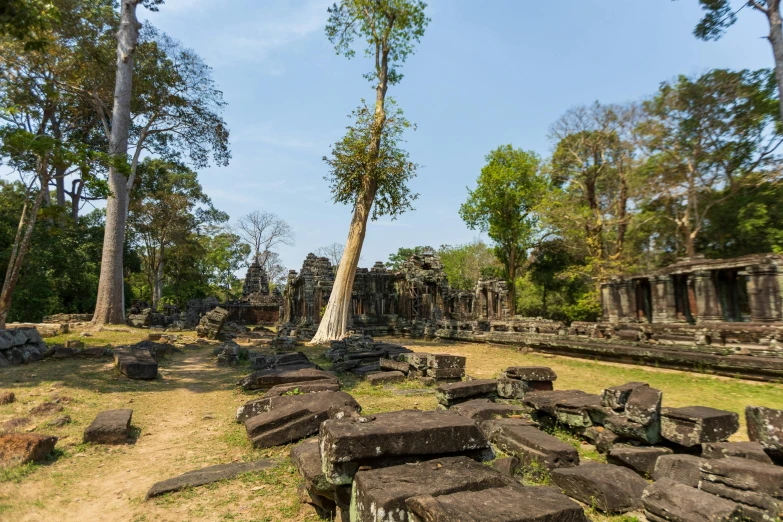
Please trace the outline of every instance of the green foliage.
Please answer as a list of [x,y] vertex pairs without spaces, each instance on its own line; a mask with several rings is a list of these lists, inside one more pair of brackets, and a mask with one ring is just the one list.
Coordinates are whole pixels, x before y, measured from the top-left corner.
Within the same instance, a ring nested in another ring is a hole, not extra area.
[[725,30],[736,22],[737,18],[737,11],[733,9],[729,0],[699,0],[700,5],[705,14],[694,29],[694,35],[698,38],[705,40],[717,40],[724,34]]
[[413,208],[413,202],[418,198],[418,194],[412,193],[406,183],[415,176],[419,165],[410,161],[408,152],[399,147],[404,131],[413,126],[404,117],[401,109],[395,107],[394,100],[388,99],[388,114],[380,130],[380,146],[376,155],[374,144],[379,125],[374,112],[364,103],[352,113],[355,123],[347,128],[345,136],[332,147],[331,156],[323,158],[331,172],[324,178],[329,182],[334,202],[354,206],[366,196],[373,195],[372,219],[387,215],[393,218]]
[[494,254],[494,250],[480,240],[474,240],[473,242],[458,246],[443,245],[439,248],[438,253],[448,280],[451,287],[466,291],[473,291],[476,283],[479,279],[501,278],[503,268],[497,260]]
[[396,270],[400,268],[404,262],[414,255],[431,254],[435,253],[435,249],[429,246],[416,246],[412,248],[400,247],[396,253],[390,254],[387,263],[386,261],[386,266],[391,269]]
[[427,4],[420,0],[341,0],[328,9],[329,17],[326,27],[326,34],[338,54],[350,58],[356,55],[353,46],[355,38],[366,40],[365,55],[376,59],[374,71],[364,76],[369,80],[378,79],[384,72],[384,65],[388,64],[388,83],[394,85],[402,79],[402,75],[397,70],[410,54],[414,53],[414,45],[419,42],[430,20],[424,13]]
[[39,35],[60,17],[60,12],[53,3],[45,0],[4,0],[0,5],[0,36],[7,35],[24,42],[27,49],[41,48],[45,42]]

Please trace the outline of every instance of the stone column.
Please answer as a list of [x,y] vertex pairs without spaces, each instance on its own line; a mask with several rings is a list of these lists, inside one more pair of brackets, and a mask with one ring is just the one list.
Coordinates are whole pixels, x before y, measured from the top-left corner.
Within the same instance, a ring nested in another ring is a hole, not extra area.
[[652,323],[670,323],[676,321],[676,309],[673,280],[670,276],[658,276],[649,278],[651,291],[652,311]]
[[[718,298],[718,294],[712,276],[712,272],[707,270],[699,270],[692,273],[694,295],[696,303],[696,309],[695,316],[697,323],[713,321],[723,321],[723,316]],[[695,312],[691,310],[692,314]]]
[[783,320],[783,312],[781,308],[781,292],[777,266],[773,264],[761,264],[747,267],[747,271],[749,275],[748,290],[751,312],[751,320],[755,322],[773,322]]
[[619,318],[617,308],[617,304],[615,301],[615,284],[612,282],[605,282],[600,285],[600,292],[602,308],[602,322],[617,323]]
[[619,280],[616,285],[616,289],[618,298],[618,316],[619,322],[636,322],[638,319],[636,315],[635,294],[633,281],[629,280]]

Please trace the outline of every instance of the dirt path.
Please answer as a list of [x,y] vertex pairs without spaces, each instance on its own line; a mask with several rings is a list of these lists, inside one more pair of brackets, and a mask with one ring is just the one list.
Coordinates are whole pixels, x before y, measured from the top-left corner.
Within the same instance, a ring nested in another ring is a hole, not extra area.
[[[53,432],[61,437],[58,445],[67,453],[50,465],[41,467],[18,484],[0,483],[0,520],[50,520],[56,511],[58,520],[88,521],[97,520],[221,520],[224,514],[203,506],[198,494],[181,493],[173,501],[167,497],[145,502],[144,496],[152,483],[204,466],[259,457],[247,444],[242,430],[233,420],[236,407],[248,398],[237,392],[234,384],[242,372],[216,367],[209,348],[200,348],[175,355],[161,366],[161,378],[151,383],[140,383],[114,376],[110,363],[83,364],[61,382],[48,387],[59,395],[74,398],[65,410],[75,421],[63,433],[37,428],[37,432]],[[134,409],[133,424],[140,432],[135,444],[122,446],[82,446],[80,433],[98,411],[120,407]],[[47,398],[26,386],[15,390],[22,411]],[[110,383],[96,389],[76,385],[79,377],[103,372]],[[49,370],[62,365],[55,360],[47,369],[37,372],[36,378],[44,378],[36,388],[46,387]],[[237,493],[225,491],[216,493],[212,506]]]

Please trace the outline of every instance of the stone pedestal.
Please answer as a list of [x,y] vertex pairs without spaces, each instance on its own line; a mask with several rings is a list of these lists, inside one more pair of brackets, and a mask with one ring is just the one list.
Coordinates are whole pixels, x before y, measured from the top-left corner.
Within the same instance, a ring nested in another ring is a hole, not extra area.
[[696,309],[695,314],[697,323],[723,320],[723,316],[718,298],[717,290],[713,279],[711,271],[703,270],[699,270],[692,273],[693,286]]
[[777,266],[772,264],[748,266],[747,271],[749,275],[748,289],[751,311],[751,320],[755,322],[773,322],[782,320],[780,282]]
[[671,276],[659,276],[650,278],[652,309],[652,323],[669,323],[676,322],[676,312],[675,295],[673,282]]

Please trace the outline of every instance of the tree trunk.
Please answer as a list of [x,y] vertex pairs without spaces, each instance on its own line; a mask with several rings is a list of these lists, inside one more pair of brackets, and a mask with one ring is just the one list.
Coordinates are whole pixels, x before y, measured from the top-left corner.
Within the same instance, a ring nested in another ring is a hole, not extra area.
[[312,344],[323,344],[346,336],[349,315],[351,310],[352,290],[362,248],[366,233],[367,224],[375,194],[375,187],[371,191],[367,191],[362,199],[355,207],[344,252],[338,268],[336,277],[324,315],[321,320],[316,334],[310,342]]
[[779,94],[779,105],[782,119],[783,117],[783,25],[780,12],[780,0],[768,1],[766,14],[769,24],[769,40],[772,47],[775,64],[775,73]]
[[508,258],[509,262],[509,266],[507,267],[510,281],[509,282],[509,310],[512,319],[516,311],[516,290],[515,286],[517,262],[516,247],[512,246],[510,250]]
[[[125,322],[124,307],[123,250],[124,245],[128,200],[127,181],[123,173],[115,167],[109,169],[109,187],[112,195],[107,199],[105,231],[96,307],[93,319],[93,325],[98,326],[105,324],[121,324]],[[138,41],[140,25],[136,17],[136,9],[140,0],[121,0],[121,22],[117,37],[117,55],[115,89],[111,124],[110,155],[127,160],[128,139],[130,124],[130,109],[132,94],[133,57]]]
[[13,291],[20,275],[20,270],[31,241],[32,234],[38,213],[44,201],[48,188],[49,181],[46,168],[43,167],[41,177],[41,188],[36,196],[28,218],[27,195],[9,260],[6,274],[0,294],[0,329],[5,329],[7,316],[11,307]]
[[85,182],[81,178],[72,182],[71,203],[71,217],[75,225],[79,220],[79,216],[81,196]]
[[161,246],[159,253],[153,278],[154,278],[152,302],[152,308],[156,310],[161,300],[162,294],[163,269],[164,265],[163,254],[163,249]]

